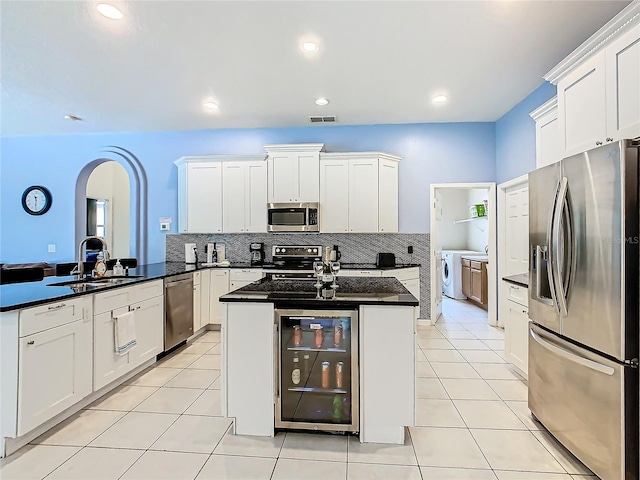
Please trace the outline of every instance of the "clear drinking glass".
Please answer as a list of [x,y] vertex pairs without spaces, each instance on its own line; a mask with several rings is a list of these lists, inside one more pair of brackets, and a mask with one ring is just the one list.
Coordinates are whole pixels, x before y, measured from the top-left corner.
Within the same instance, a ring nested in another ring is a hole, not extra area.
[[340,263],[336,261],[330,263],[331,271],[333,275],[333,282],[332,287],[333,289],[337,288],[337,277],[338,273],[340,270]]

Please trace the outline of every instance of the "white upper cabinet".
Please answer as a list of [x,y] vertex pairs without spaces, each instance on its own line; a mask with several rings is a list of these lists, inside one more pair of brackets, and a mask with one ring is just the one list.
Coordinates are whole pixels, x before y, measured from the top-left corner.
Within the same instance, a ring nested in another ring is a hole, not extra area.
[[266,212],[267,196],[265,155],[211,155],[182,157],[174,163],[178,166],[178,232],[183,233],[261,232],[266,232]]
[[613,141],[626,138],[635,138],[640,136],[640,24],[632,29],[609,45],[605,50],[606,74],[607,122],[607,136],[613,139]]
[[547,74],[545,79],[557,85],[558,97],[558,123],[563,157],[583,152],[611,142],[640,136],[640,2],[632,2],[615,17]]
[[377,152],[358,152],[356,153],[330,153],[321,155],[320,170],[320,232],[331,233],[347,233],[398,232],[398,167],[399,157]]
[[558,120],[557,97],[554,97],[548,101],[537,109],[530,113],[536,124],[536,168],[540,168],[559,161],[563,158],[564,150],[560,141],[560,130]]
[[264,161],[252,162],[244,161],[240,162],[223,162],[223,232],[228,233],[267,232],[267,166]]
[[268,203],[303,202],[318,202],[320,195],[319,191],[320,185],[319,155],[324,148],[324,144],[292,144],[288,145],[265,145],[264,147],[268,153]]

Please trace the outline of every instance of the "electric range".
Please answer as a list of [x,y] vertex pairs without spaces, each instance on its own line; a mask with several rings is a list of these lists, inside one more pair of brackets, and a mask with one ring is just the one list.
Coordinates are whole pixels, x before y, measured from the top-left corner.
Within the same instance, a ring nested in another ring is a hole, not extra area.
[[314,262],[322,260],[322,246],[316,246],[274,245],[272,248],[273,267],[263,269],[265,274],[271,274],[273,280],[290,279],[315,280],[313,265]]

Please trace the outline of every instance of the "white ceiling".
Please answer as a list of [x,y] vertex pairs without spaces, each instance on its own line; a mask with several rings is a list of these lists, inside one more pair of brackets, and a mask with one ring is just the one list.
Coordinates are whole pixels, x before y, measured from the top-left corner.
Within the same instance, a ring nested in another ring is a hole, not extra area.
[[[108,20],[95,11],[96,1],[1,1],[1,136],[111,132],[134,132],[230,128],[308,126],[308,115],[337,115],[339,125],[430,122],[495,121],[541,84],[543,75],[631,2],[627,1],[339,1],[227,1],[112,1],[126,14],[121,21]],[[306,39],[317,39],[321,49],[314,55],[303,54],[299,44]],[[441,92],[451,99],[446,105],[434,106],[430,99]],[[201,107],[205,99],[216,101],[221,108],[213,113]],[[318,96],[328,97],[330,104],[321,108],[313,103]],[[64,120],[64,114],[73,114],[85,119],[81,123]]]

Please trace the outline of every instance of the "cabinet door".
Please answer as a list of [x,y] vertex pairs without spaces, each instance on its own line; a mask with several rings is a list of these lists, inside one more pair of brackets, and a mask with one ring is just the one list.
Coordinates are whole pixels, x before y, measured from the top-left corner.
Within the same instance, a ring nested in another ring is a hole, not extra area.
[[187,232],[192,233],[217,233],[222,232],[222,164],[218,162],[197,162],[187,164],[187,187],[186,191],[187,207]]
[[240,233],[244,232],[245,202],[245,182],[244,169],[240,162],[225,162],[223,165],[223,231],[226,233]]
[[379,174],[378,223],[379,231],[387,233],[398,233],[398,162],[387,160],[379,160]]
[[416,299],[420,300],[420,283],[419,279],[413,279],[409,280],[401,281],[401,282],[407,289]]
[[560,131],[557,108],[544,114],[536,120],[536,168],[541,168],[552,163],[560,161],[563,157],[563,149],[561,144]]
[[319,190],[320,177],[319,152],[313,153],[297,154],[298,176],[298,192],[297,201],[302,202],[318,202],[320,197]]
[[605,48],[606,62],[607,114],[607,140],[614,141],[626,138],[635,138],[640,136],[640,25],[638,25]]
[[200,284],[194,284],[193,287],[193,332],[195,332],[201,328],[201,292],[202,292]]
[[[115,324],[114,317],[127,312],[129,308],[125,307],[116,310],[102,313],[94,316],[94,340],[93,363],[93,384],[96,391],[107,385],[132,369],[134,365],[130,356],[133,350],[123,355],[116,354],[115,349]],[[136,328],[136,338],[138,333]]]
[[[206,326],[210,320],[210,290],[211,276],[212,272],[209,270],[204,270],[201,272],[200,295],[200,307],[199,324],[199,328]],[[194,327],[194,333],[196,330]]]
[[374,232],[378,232],[378,158],[367,160],[351,160],[349,163],[349,200],[348,204],[349,214],[349,232],[359,233]]
[[81,320],[20,338],[19,343],[18,410],[18,436],[25,434],[74,404],[92,392],[92,351],[93,347],[92,330],[92,318],[88,317]]
[[209,323],[220,325],[222,320],[222,306],[219,301],[219,297],[229,292],[230,285],[229,284],[229,270],[214,270],[211,272],[210,295],[210,316]]
[[479,303],[482,303],[483,292],[482,287],[482,270],[470,268],[471,284],[471,294],[469,298]]
[[558,94],[558,117],[561,130],[561,142],[564,153],[564,157],[583,152],[603,144],[606,136],[605,77],[605,63],[604,50],[586,61],[560,81],[557,86]]
[[471,270],[469,266],[462,266],[462,292],[466,297],[471,298]]
[[320,188],[320,220],[321,232],[326,233],[344,233],[349,231],[349,162],[346,160],[327,160],[321,162],[320,173],[321,177]]
[[294,153],[279,153],[277,154],[270,154],[268,160],[268,202],[273,203],[295,202],[298,195],[298,156]]
[[528,325],[529,321],[527,308],[511,301],[506,301],[507,307],[507,317],[505,325],[505,354],[509,362],[511,362],[526,378],[528,366]]
[[528,272],[529,224],[529,192],[528,185],[513,188],[506,191],[505,200],[505,255],[506,261],[504,275],[510,275]]
[[253,162],[244,164],[245,172],[245,199],[244,232],[259,232],[266,233],[267,229],[267,167],[265,162]]
[[129,353],[131,357],[132,366],[135,367],[154,357],[163,351],[164,343],[164,296],[159,296],[141,302],[131,306],[135,313],[136,336],[137,344]]

